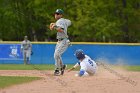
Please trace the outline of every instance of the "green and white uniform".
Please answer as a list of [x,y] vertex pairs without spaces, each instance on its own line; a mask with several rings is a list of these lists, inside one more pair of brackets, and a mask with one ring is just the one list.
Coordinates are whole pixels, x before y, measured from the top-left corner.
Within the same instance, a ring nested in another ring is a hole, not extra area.
[[56,68],[60,69],[60,67],[61,69],[63,64],[62,60],[61,55],[65,52],[68,47],[70,43],[69,38],[68,40],[67,29],[71,24],[71,21],[67,19],[61,18],[60,19],[56,21],[56,26],[62,28],[63,30],[63,32],[57,32],[57,37],[58,41],[56,45],[54,54],[55,64]]

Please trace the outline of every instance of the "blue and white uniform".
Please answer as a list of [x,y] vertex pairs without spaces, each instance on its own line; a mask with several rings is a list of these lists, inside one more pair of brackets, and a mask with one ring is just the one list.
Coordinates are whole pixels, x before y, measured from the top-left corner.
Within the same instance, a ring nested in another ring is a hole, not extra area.
[[93,75],[96,73],[97,67],[97,66],[94,60],[92,60],[89,56],[85,55],[85,58],[81,61],[76,64],[75,64],[74,68],[78,67],[79,65],[81,67],[79,72],[78,75],[79,76]]

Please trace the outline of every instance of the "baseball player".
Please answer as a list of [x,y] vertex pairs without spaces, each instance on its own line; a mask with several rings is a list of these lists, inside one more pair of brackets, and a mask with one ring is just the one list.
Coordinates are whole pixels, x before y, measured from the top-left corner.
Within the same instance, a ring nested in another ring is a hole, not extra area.
[[63,75],[64,73],[64,71],[66,67],[66,65],[64,65],[62,60],[61,55],[65,52],[68,47],[70,43],[69,38],[68,40],[67,29],[71,24],[71,21],[67,19],[64,19],[63,17],[64,11],[62,9],[58,9],[56,10],[54,15],[56,20],[57,20],[56,23],[51,23],[50,26],[50,30],[56,30],[57,32],[57,39],[58,41],[56,45],[54,54],[55,64],[55,68],[54,75]]
[[28,37],[26,36],[24,36],[24,39],[21,44],[21,52],[23,53],[24,63],[25,64],[30,64],[29,60],[30,58],[32,47],[32,45],[28,39]]
[[78,76],[90,76],[94,75],[97,69],[97,66],[94,60],[93,60],[88,56],[84,54],[83,50],[79,49],[77,50],[76,50],[75,54],[76,58],[80,61],[76,64],[74,65],[76,66],[74,66],[70,69],[67,71],[69,72],[74,69],[78,67],[79,65],[81,67],[79,73],[75,75]]

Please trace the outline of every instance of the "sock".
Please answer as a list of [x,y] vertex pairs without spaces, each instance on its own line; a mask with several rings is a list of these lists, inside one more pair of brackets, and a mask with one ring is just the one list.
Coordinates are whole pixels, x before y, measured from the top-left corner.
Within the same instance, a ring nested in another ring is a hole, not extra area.
[[29,57],[27,57],[27,64],[29,64]]

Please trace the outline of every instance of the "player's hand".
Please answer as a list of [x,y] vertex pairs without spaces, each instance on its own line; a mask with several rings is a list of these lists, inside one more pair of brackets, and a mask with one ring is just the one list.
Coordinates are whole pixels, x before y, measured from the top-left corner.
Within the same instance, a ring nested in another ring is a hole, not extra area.
[[54,30],[53,29],[55,25],[55,23],[50,23],[50,28],[49,26],[50,30]]

